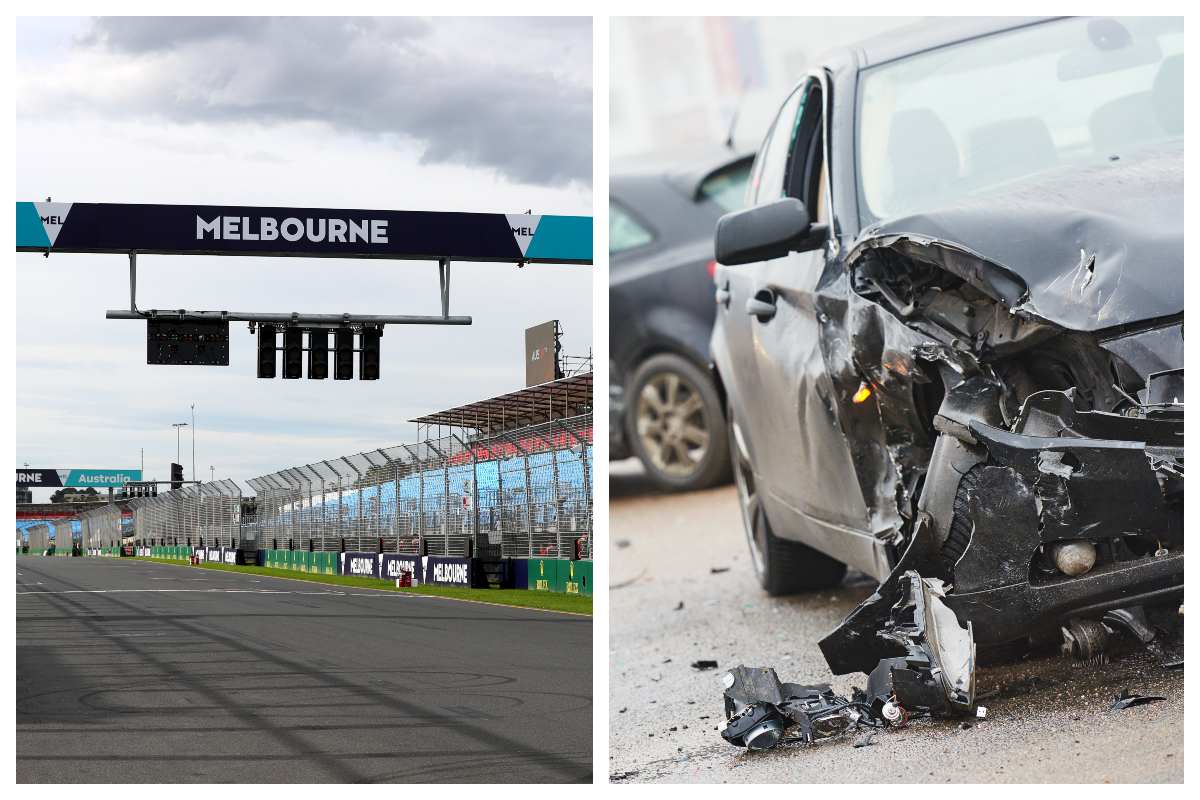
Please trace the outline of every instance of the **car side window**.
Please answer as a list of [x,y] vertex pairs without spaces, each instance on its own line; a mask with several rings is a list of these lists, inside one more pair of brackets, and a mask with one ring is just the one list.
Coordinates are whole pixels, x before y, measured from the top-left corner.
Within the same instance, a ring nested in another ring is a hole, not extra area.
[[828,215],[826,183],[828,179],[825,161],[822,90],[818,81],[811,81],[805,89],[806,96],[796,122],[795,131],[786,169],[786,180],[787,196],[801,200],[815,222],[828,222]]
[[609,254],[615,254],[641,247],[646,245],[653,241],[654,237],[653,233],[639,222],[630,214],[618,204],[610,202],[609,215]]
[[802,86],[797,88],[782,106],[756,158],[751,190],[752,204],[759,205],[785,197],[785,180],[790,153],[808,86],[807,82]]

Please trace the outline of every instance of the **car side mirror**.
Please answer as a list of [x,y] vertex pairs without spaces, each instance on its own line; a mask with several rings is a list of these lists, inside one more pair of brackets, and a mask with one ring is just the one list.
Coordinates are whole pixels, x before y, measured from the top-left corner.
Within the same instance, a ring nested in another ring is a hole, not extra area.
[[715,237],[715,253],[717,262],[729,266],[763,261],[785,256],[792,252],[816,249],[822,241],[821,237],[813,234],[823,234],[827,226],[812,224],[804,204],[795,198],[784,198],[765,205],[726,214],[718,221]]

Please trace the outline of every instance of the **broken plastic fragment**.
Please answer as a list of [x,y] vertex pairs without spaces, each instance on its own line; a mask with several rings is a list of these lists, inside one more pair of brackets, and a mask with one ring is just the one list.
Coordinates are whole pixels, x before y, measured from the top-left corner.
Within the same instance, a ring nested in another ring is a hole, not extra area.
[[1114,701],[1109,710],[1122,710],[1134,706],[1141,705],[1166,700],[1166,696],[1156,695],[1141,695],[1133,693],[1126,689],[1121,694],[1114,697]]

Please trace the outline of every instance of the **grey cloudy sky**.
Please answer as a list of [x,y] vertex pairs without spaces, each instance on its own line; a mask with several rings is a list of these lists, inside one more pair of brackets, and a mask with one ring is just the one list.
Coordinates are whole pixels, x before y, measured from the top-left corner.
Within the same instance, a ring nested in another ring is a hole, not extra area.
[[[591,214],[591,24],[589,18],[510,19],[21,18],[17,25],[16,200],[185,203]],[[16,439],[18,461],[39,467],[133,467],[143,446],[148,476],[163,478],[176,451],[172,422],[187,421],[190,403],[197,403],[197,472],[242,480],[280,467],[413,439],[411,416],[519,388],[523,382],[522,333],[529,324],[561,318],[567,353],[586,353],[591,344],[591,268],[459,263],[452,268],[452,313],[473,315],[473,327],[388,327],[383,338],[382,380],[375,382],[255,380],[253,339],[243,325],[233,324],[229,368],[146,366],[144,324],[104,320],[104,310],[128,304],[128,265],[120,256],[16,254],[17,336]],[[436,264],[415,262],[144,256],[139,259],[139,306],[330,313],[438,313]],[[189,440],[185,435],[182,459],[190,470]]]

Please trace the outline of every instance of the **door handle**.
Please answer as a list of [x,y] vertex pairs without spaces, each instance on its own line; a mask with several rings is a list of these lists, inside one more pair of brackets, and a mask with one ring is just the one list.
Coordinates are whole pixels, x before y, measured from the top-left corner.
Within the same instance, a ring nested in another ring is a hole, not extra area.
[[773,318],[776,312],[775,299],[771,292],[762,289],[746,302],[746,310],[749,315],[755,317],[761,322],[766,322]]
[[729,288],[729,282],[727,281],[715,290],[715,302],[725,308],[728,308],[731,298],[731,292]]

